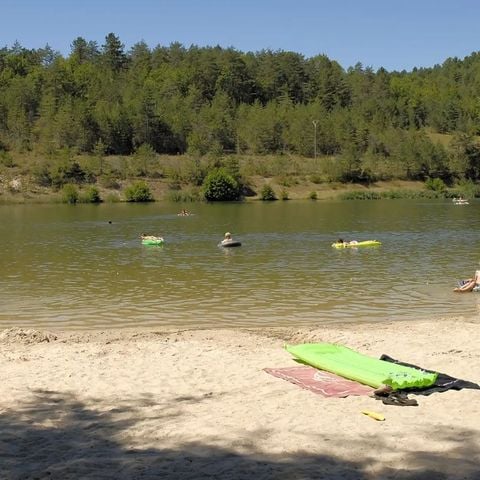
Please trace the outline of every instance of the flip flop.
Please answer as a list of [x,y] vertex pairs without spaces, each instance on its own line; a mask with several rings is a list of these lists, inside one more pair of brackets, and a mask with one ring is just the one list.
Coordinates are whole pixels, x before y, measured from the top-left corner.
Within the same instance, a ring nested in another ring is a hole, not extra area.
[[393,393],[389,395],[382,397],[376,397],[376,399],[381,400],[383,404],[389,405],[402,406],[418,406],[418,402],[414,399],[409,399],[405,393],[401,394],[397,393]]

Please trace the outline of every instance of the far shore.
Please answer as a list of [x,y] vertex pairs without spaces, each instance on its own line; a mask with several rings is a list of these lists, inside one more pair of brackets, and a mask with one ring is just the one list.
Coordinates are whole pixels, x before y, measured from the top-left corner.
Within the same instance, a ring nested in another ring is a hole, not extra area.
[[[398,194],[398,198],[410,198],[416,195],[432,193],[426,189],[424,182],[397,180],[375,182],[370,184],[346,183],[315,183],[305,180],[292,178],[292,184],[287,186],[278,183],[278,179],[273,178],[253,177],[251,181],[251,193],[241,199],[246,202],[255,201],[262,201],[260,193],[263,185],[267,184],[271,185],[278,200],[305,200],[314,201],[337,200],[343,199],[344,195],[357,194],[360,198],[363,194],[367,198],[372,195]],[[40,204],[63,203],[62,193],[51,188],[39,187],[33,187],[31,183],[18,179],[18,190],[0,184],[0,205],[19,204]],[[200,187],[183,186],[182,189],[171,191],[167,179],[145,179],[151,190],[154,201],[172,201],[182,204],[200,201],[197,197],[200,191]],[[102,202],[113,203],[126,201],[123,195],[123,189],[136,180],[132,179],[119,183],[118,188],[106,188],[96,184]],[[78,186],[80,193],[90,185]]]
[[[480,390],[449,391],[428,396],[412,395],[419,403],[418,407],[385,405],[367,395],[328,399],[265,373],[264,368],[296,365],[284,348],[285,343],[325,342],[338,343],[377,358],[384,352],[395,358],[473,382],[480,383],[479,318],[442,318],[427,321],[329,325],[316,328],[217,329],[202,330],[148,329],[68,331],[45,331],[15,328],[0,330],[0,376],[3,386],[0,401],[0,478],[11,479],[186,479],[374,479],[471,479],[480,478]],[[374,411],[385,416],[383,423],[362,414],[362,410]]]

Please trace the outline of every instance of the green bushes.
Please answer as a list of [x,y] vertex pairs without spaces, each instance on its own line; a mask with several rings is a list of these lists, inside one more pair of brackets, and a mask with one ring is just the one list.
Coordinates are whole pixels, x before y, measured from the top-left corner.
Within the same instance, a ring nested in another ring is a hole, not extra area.
[[193,202],[201,200],[202,196],[200,192],[196,189],[192,189],[189,191],[185,191],[171,190],[168,194],[168,200],[179,203]]
[[309,199],[313,200],[317,200],[318,198],[317,192],[315,191],[311,191],[309,195]]
[[87,183],[93,180],[93,179],[89,173],[82,169],[78,162],[68,162],[64,161],[57,164],[56,166],[49,169],[50,176],[53,187],[60,188],[67,184],[80,184]]
[[107,173],[100,177],[100,183],[102,187],[109,189],[114,189],[116,190],[120,188],[120,184],[118,180],[110,173]]
[[94,186],[89,186],[87,190],[80,195],[79,201],[83,203],[98,203],[102,202],[98,188]]
[[238,200],[240,196],[240,190],[238,182],[222,168],[214,170],[207,175],[203,184],[203,192],[204,196],[207,201],[221,201]]
[[277,183],[282,186],[285,187],[291,187],[296,184],[298,184],[298,179],[295,177],[291,175],[282,175],[277,178]]
[[280,193],[280,199],[283,200],[289,200],[289,195],[287,190],[286,189],[282,189],[282,191]]
[[61,194],[61,199],[62,203],[74,204],[79,203],[100,203],[102,200],[99,191],[95,186],[91,186],[83,192],[79,192],[76,186],[72,184],[66,184],[62,187]]
[[311,176],[310,174],[310,181],[315,184],[321,184],[324,180],[321,175],[316,174],[312,174]]
[[125,197],[127,202],[146,202],[155,201],[149,187],[144,181],[138,181],[129,186],[125,190]]
[[273,189],[270,184],[265,184],[262,189],[260,195],[261,199],[264,201],[272,201],[277,200],[276,194],[275,193]]
[[67,184],[63,186],[61,194],[62,202],[65,203],[72,204],[76,204],[79,198],[79,194],[77,189],[74,185],[70,184]]
[[113,192],[112,192],[106,195],[105,202],[110,203],[117,203],[121,201],[120,197],[117,193]]
[[392,190],[380,192],[364,191],[352,191],[345,193],[339,197],[343,200],[367,200],[390,199],[432,199],[445,197],[447,192],[440,193],[432,190],[415,190],[402,189],[398,190]]
[[449,198],[457,197],[462,196],[462,197],[471,198],[480,197],[480,185],[476,184],[470,180],[464,180],[458,182],[453,189],[449,190],[446,195]]
[[32,169],[33,180],[37,185],[45,187],[53,187],[57,190],[68,184],[74,184],[78,185],[95,182],[95,178],[92,173],[82,168],[78,162],[64,159],[54,160],[53,159],[52,164],[43,161],[35,165]]
[[42,187],[50,187],[52,184],[52,179],[50,171],[47,164],[36,164],[32,169],[32,173],[33,181],[38,185]]
[[340,198],[343,200],[376,200],[381,198],[381,194],[377,192],[365,191],[351,191],[346,193],[342,194]]
[[425,185],[427,189],[437,192],[445,192],[447,188],[443,180],[439,178],[429,178],[425,181]]
[[4,167],[11,168],[15,167],[15,163],[12,156],[7,152],[2,150],[0,150],[0,165],[3,165]]
[[131,159],[131,165],[132,173],[137,176],[151,176],[151,166],[154,162],[156,156],[155,152],[152,147],[148,144],[144,143],[136,149],[134,154]]
[[394,190],[392,191],[386,191],[381,193],[381,198],[390,199],[432,199],[441,198],[445,196],[438,192],[427,190],[428,191],[420,190]]

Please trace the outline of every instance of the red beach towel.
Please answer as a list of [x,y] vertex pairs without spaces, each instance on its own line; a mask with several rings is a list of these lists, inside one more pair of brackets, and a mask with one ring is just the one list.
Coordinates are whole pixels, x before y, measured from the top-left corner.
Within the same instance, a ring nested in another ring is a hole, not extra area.
[[265,368],[264,371],[274,376],[288,381],[305,389],[321,395],[325,397],[333,397],[342,398],[354,395],[373,395],[374,388],[341,377],[329,372],[316,369],[310,366],[294,366],[296,367],[276,368]]

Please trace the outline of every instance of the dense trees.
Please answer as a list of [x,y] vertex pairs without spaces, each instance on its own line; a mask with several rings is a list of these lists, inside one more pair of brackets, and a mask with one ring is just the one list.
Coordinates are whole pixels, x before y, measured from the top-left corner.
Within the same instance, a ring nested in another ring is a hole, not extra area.
[[[345,181],[395,177],[415,179],[438,177],[448,182],[458,179],[480,180],[480,148],[475,138],[480,132],[480,53],[474,53],[463,60],[447,59],[442,65],[405,72],[374,71],[359,64],[346,70],[323,54],[308,59],[295,52],[263,50],[256,53],[243,53],[231,48],[193,46],[186,48],[177,43],[151,48],[142,41],[127,51],[118,36],[110,32],[101,46],[80,37],[73,40],[70,55],[64,57],[47,46],[37,50],[24,49],[19,43],[0,49],[0,151],[32,151],[49,156],[61,151],[90,154],[98,159],[97,174],[102,174],[102,157],[113,154],[134,155],[135,175],[149,174],[149,159],[157,153],[202,155],[227,153],[280,154],[291,153],[306,157],[336,156]],[[434,132],[454,134],[454,139],[448,149],[432,140]],[[57,175],[69,175],[65,169]]]

